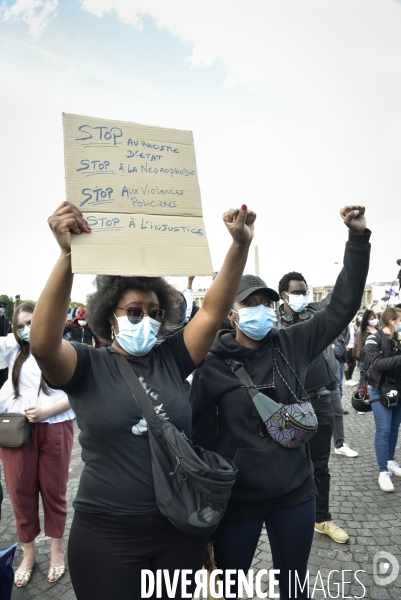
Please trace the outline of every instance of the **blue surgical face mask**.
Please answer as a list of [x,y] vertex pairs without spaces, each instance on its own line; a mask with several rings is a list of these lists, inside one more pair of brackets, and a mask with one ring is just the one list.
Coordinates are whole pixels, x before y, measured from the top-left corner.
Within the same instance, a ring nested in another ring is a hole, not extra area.
[[273,324],[277,319],[276,315],[273,309],[262,304],[257,306],[242,308],[236,311],[239,316],[239,323],[237,324],[238,328],[250,338],[254,340],[260,340],[264,338],[271,329]]
[[24,341],[29,342],[30,340],[30,326],[25,325],[24,329],[20,331],[18,331],[18,336]]
[[289,300],[285,300],[290,308],[294,311],[298,313],[302,312],[306,307],[308,304],[308,296],[306,295],[298,295],[287,293],[288,299]]
[[126,352],[135,356],[142,356],[148,353],[152,348],[156,341],[158,332],[161,324],[148,316],[144,316],[140,322],[134,324],[130,322],[126,316],[116,317],[118,324],[119,332],[116,336],[117,341]]
[[401,333],[401,325],[399,325],[395,328],[395,332],[400,333]]

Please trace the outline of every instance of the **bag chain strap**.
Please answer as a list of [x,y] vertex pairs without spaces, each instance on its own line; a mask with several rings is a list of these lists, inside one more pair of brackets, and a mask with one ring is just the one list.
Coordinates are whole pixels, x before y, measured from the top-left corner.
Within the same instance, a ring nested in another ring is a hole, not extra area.
[[275,368],[280,377],[292,395],[298,403],[303,402],[307,400],[310,401],[310,398],[308,394],[296,373],[286,358],[281,351],[277,347],[273,346],[273,352],[275,351],[279,353],[282,357],[294,375],[301,387],[306,396],[306,399],[299,400],[294,392],[282,375],[278,367],[277,361],[275,356],[273,354],[273,374]]

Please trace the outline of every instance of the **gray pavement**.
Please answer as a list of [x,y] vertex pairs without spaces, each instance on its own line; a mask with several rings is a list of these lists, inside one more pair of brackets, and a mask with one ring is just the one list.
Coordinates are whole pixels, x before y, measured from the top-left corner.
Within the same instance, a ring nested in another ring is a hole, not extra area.
[[[343,404],[350,412],[344,416],[346,440],[353,449],[359,451],[359,457],[352,459],[334,454],[334,447],[330,458],[331,482],[331,509],[333,520],[348,531],[351,539],[347,544],[338,544],[326,536],[315,532],[309,563],[310,583],[311,592],[317,577],[317,583],[313,598],[320,600],[324,598],[352,598],[361,597],[374,600],[401,600],[401,573],[391,585],[381,586],[373,581],[373,557],[380,551],[390,552],[401,564],[401,478],[392,477],[396,493],[385,493],[380,490],[377,483],[378,473],[374,450],[374,426],[372,412],[363,416],[355,413],[350,405],[350,397],[355,388],[345,386]],[[24,589],[14,589],[11,600],[48,599],[74,600],[75,596],[68,571],[57,584],[49,584],[46,579],[50,555],[50,540],[41,534],[37,540],[37,563],[31,583]],[[73,514],[71,504],[76,492],[82,467],[76,429],[67,496],[70,509],[65,534],[66,547]],[[11,505],[2,480],[5,496],[2,508],[2,519],[0,523],[0,548],[17,541],[15,525]],[[261,536],[252,567],[256,576],[258,569],[272,569],[271,554],[265,530]],[[21,562],[22,550],[17,550],[14,562],[14,568]],[[262,577],[261,589],[265,592],[268,588],[266,577]],[[334,571],[331,576],[330,595],[327,584],[329,572]],[[396,458],[401,463],[400,443],[397,448]],[[354,578],[357,570],[365,571],[356,575],[364,587]],[[383,577],[391,573],[391,566],[387,572]]]

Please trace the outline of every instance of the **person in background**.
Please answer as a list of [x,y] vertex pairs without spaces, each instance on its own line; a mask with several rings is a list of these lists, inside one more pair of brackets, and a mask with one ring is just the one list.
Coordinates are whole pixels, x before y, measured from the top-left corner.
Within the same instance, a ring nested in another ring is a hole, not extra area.
[[[0,299],[0,338],[6,336],[10,333],[11,329],[11,323],[6,314],[6,308],[9,304],[5,301]],[[8,368],[2,368],[0,371],[0,389],[4,384],[7,380],[8,376]]]
[[158,338],[156,343],[158,344],[164,341],[166,337],[167,337],[176,333],[185,327],[189,323],[190,319],[191,308],[188,309],[187,300],[185,294],[175,290],[174,307],[176,313],[176,317],[174,321],[170,324],[169,329],[164,329],[159,333]]
[[345,379],[344,385],[351,386],[357,385],[357,381],[353,380],[352,377],[356,365],[356,361],[353,357],[353,349],[355,341],[355,335],[356,335],[354,323],[352,321],[349,326],[349,332],[347,338],[348,338],[348,342],[345,349],[344,361],[347,365],[347,369],[344,371],[344,375]]
[[360,328],[361,322],[364,312],[364,310],[359,310],[355,318],[355,328],[357,333],[358,333]]
[[76,309],[70,304],[67,315],[67,317],[66,321],[69,322],[70,322],[75,318],[76,314]]
[[15,311],[17,307],[18,307],[21,302],[21,299],[19,294],[15,296],[14,303],[14,311]]
[[[366,340],[369,335],[377,333],[379,329],[379,321],[375,313],[370,309],[366,309],[362,316],[358,335],[356,337],[353,352],[353,356],[354,358],[360,366],[360,375],[356,395],[357,398],[362,399],[367,394],[367,382],[363,357]],[[363,411],[355,411],[360,415],[364,415],[367,413]]]
[[[6,308],[9,304],[5,301],[0,299],[0,339],[7,336],[11,330],[11,323],[6,314]],[[0,390],[8,379],[8,367],[2,368],[0,366]],[[3,489],[0,483],[0,519],[1,517],[1,505],[3,501]],[[0,475],[1,473],[1,466],[0,468]]]
[[186,316],[190,321],[191,317],[194,303],[193,298],[193,282],[195,278],[195,276],[189,276],[187,279],[187,287],[185,291],[184,292],[184,296],[186,303],[187,308],[186,315]]
[[401,309],[397,307],[388,307],[382,314],[382,330],[367,336],[364,348],[365,360],[365,366],[370,386],[370,398],[376,426],[375,441],[375,448],[379,471],[378,483],[381,490],[387,492],[394,492],[394,486],[391,479],[391,475],[401,476],[401,467],[395,460],[395,453],[401,421],[401,401],[395,406],[389,408],[380,403],[381,387],[389,379],[401,397]]
[[9,366],[9,379],[0,391],[0,412],[25,414],[32,424],[28,446],[21,448],[0,448],[6,484],[14,512],[19,540],[24,547],[24,557],[15,574],[15,586],[24,587],[30,582],[35,562],[35,539],[40,532],[39,509],[39,492],[43,502],[45,535],[51,537],[51,556],[47,579],[51,583],[58,581],[65,574],[65,560],[62,542],[67,515],[66,492],[73,438],[73,421],[75,417],[65,393],[50,389],[45,382],[37,363],[30,351],[30,327],[35,305],[29,301],[18,305],[14,313],[13,322],[14,333],[0,339],[0,366]]
[[387,306],[387,304],[382,303],[384,302],[380,302],[377,300],[373,300],[372,302],[367,308],[371,309],[375,314],[379,321],[380,323],[382,315]]
[[[7,301],[0,300],[0,338],[6,336],[10,333],[11,329],[11,324],[5,313],[5,310],[8,305]],[[4,384],[7,380],[8,376],[8,367],[4,368],[0,368],[0,390]],[[3,499],[3,489],[0,483],[0,519],[1,517],[1,506]],[[0,468],[0,475],[1,473],[1,466]]]
[[343,396],[343,381],[344,373],[348,368],[348,363],[345,362],[345,355],[347,346],[349,342],[349,335],[350,333],[348,325],[347,328],[333,341],[332,345],[336,358],[339,363],[340,368],[338,382],[340,394],[341,399]]
[[197,303],[198,302],[194,300],[192,306],[191,316],[190,317],[191,319],[194,318],[194,317],[199,310],[200,308]]
[[[315,530],[328,536],[338,543],[346,543],[349,538],[348,533],[332,521],[329,507],[330,495],[330,484],[329,461],[331,449],[331,440],[335,430],[336,446],[336,451],[350,457],[359,455],[344,442],[344,434],[342,416],[342,408],[338,385],[339,368],[331,344],[317,356],[309,366],[306,375],[304,384],[311,401],[318,420],[318,430],[309,443],[315,476],[320,484],[317,489]],[[277,329],[287,328],[314,318],[317,312],[324,309],[330,302],[331,294],[319,302],[308,302],[309,293],[306,280],[302,274],[297,272],[291,272],[284,275],[280,280],[278,288],[280,298],[283,302],[278,309]]]
[[99,348],[101,345],[99,338],[93,333],[87,321],[86,308],[80,307],[77,311],[75,318],[64,328],[63,337],[68,336],[68,341],[78,342]]
[[[359,362],[361,361],[361,354],[366,342],[368,335],[377,333],[379,329],[379,320],[374,312],[370,309],[366,309],[362,316],[358,335],[356,337],[353,352],[354,359]],[[363,366],[363,363],[361,363],[360,381],[358,385],[358,391],[365,386],[365,374]]]

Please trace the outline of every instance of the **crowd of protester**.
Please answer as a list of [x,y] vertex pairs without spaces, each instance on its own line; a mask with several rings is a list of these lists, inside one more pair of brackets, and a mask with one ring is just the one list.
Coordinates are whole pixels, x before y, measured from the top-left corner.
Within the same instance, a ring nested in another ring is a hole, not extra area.
[[[264,524],[267,530],[275,569],[280,569],[279,584],[282,600],[291,597],[308,598],[307,590],[295,592],[287,574],[296,570],[301,581],[305,578],[314,530],[340,543],[348,542],[349,534],[331,520],[329,459],[333,442],[335,453],[349,460],[359,455],[344,439],[343,384],[355,388],[354,395],[370,406],[376,425],[375,443],[381,491],[394,492],[391,475],[401,476],[395,453],[401,417],[401,402],[385,406],[381,400],[385,383],[401,393],[401,304],[379,312],[377,302],[361,310],[362,295],[369,267],[370,235],[362,206],[345,207],[340,213],[350,233],[345,247],[344,266],[330,295],[320,302],[310,301],[306,277],[295,271],[284,274],[276,287],[253,275],[243,275],[256,217],[246,206],[226,212],[223,220],[233,240],[220,271],[213,274],[213,281],[200,308],[193,300],[193,276],[188,278],[187,288],[182,294],[160,277],[96,276],[94,293],[88,296],[86,306],[69,304],[72,285],[70,236],[75,232],[91,233],[78,208],[64,202],[48,221],[60,248],[60,256],[36,305],[17,299],[12,323],[5,316],[6,302],[0,302],[0,373],[4,384],[0,391],[0,413],[24,413],[32,424],[29,445],[23,448],[0,448],[6,483],[15,515],[19,540],[25,547],[24,557],[15,574],[15,586],[22,587],[30,582],[35,562],[35,539],[39,533],[39,491],[44,505],[45,532],[52,540],[48,582],[58,581],[66,571],[62,540],[67,512],[65,496],[73,437],[73,418],[78,421],[84,466],[74,504],[75,511],[68,546],[68,564],[77,600],[140,597],[141,570],[201,569],[205,561],[210,568],[248,572]],[[238,470],[231,498],[215,534],[193,536],[175,527],[159,510],[154,491],[147,425],[113,358],[113,352],[125,357],[151,400],[157,414],[172,422],[189,440],[232,461]],[[317,419],[317,430],[307,443],[289,448],[273,439],[252,400],[251,390],[280,405],[310,402]]]

